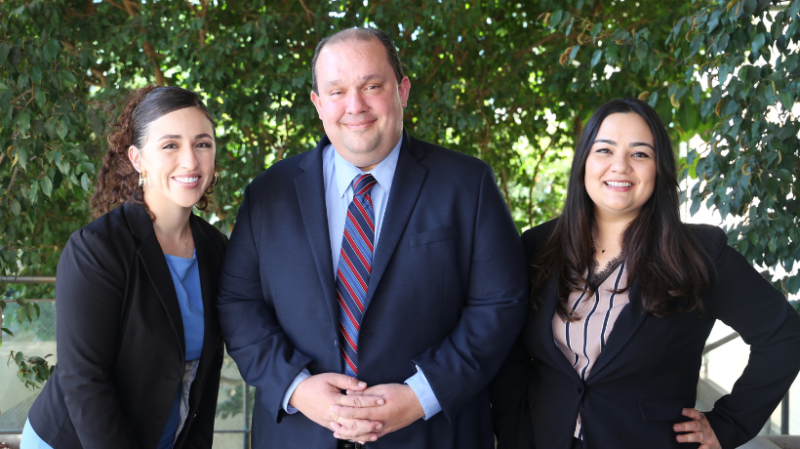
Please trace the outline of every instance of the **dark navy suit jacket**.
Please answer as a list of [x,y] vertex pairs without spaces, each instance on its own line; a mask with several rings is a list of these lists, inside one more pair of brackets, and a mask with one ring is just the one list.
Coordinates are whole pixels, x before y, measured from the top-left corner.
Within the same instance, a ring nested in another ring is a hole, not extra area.
[[[369,448],[493,448],[493,439],[487,386],[523,326],[527,297],[523,251],[509,211],[498,190],[490,167],[481,161],[410,137],[405,133],[376,252],[360,334],[359,355],[359,378],[371,385],[402,382],[416,373],[415,364],[422,369],[442,407],[442,412],[368,444]],[[312,374],[344,371],[337,332],[338,314],[323,183],[322,150],[329,142],[326,136],[312,151],[276,163],[247,186],[224,264],[218,305],[224,337],[245,381],[258,388],[252,427],[255,448],[336,448],[331,430],[318,426],[300,413],[289,415],[281,410],[281,399],[295,376],[306,366]]]

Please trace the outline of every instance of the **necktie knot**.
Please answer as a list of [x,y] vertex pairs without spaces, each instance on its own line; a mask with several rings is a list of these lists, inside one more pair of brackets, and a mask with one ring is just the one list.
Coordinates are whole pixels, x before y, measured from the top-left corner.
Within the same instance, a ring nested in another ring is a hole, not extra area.
[[377,182],[372,175],[367,173],[367,174],[358,175],[354,181],[354,194],[358,196],[363,196],[364,194],[368,194]]

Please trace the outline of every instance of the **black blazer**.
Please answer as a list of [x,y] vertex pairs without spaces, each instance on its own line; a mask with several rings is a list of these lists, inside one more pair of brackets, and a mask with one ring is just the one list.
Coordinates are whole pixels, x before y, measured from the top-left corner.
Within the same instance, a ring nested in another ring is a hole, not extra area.
[[[702,318],[699,312],[675,314],[663,319],[643,312],[638,279],[634,280],[629,294],[630,302],[622,311],[588,378],[584,383],[554,343],[551,324],[557,301],[554,279],[537,292],[541,301],[537,310],[529,310],[526,325],[518,341],[492,385],[493,417],[500,448],[567,449],[571,446],[577,415],[580,411],[586,448],[691,448],[699,445],[677,443],[671,425],[688,420],[680,414],[683,407],[694,407],[703,348],[715,320],[719,319],[736,330],[751,347],[749,363],[730,394],[723,396],[706,415],[724,449],[738,447],[755,436],[783,397],[800,369],[800,317],[780,292],[774,289],[741,255],[728,245],[725,233],[717,227],[686,224],[707,256],[711,276],[710,287],[702,297],[708,315]],[[522,238],[528,260],[534,257],[554,228],[555,220],[523,233]]]
[[[29,412],[30,423],[39,436],[56,449],[89,448],[155,448],[161,436],[184,371],[185,344],[181,313],[168,265],[156,237],[150,217],[143,206],[126,203],[72,234],[59,260],[56,285],[57,312],[57,367]],[[198,371],[190,392],[190,412],[175,448],[211,448],[223,348],[216,310],[214,305],[221,263],[227,242],[226,237],[202,219],[193,215],[189,218],[197,255],[205,315],[205,335]]]

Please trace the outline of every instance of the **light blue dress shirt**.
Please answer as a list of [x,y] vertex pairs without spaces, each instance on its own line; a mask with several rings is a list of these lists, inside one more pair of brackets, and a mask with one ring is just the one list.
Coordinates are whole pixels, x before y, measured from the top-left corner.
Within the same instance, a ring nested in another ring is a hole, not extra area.
[[[328,225],[333,265],[333,275],[335,280],[345,223],[347,210],[353,198],[353,179],[364,172],[348,162],[329,144],[322,150],[324,183],[326,200]],[[402,141],[402,137],[386,158],[369,172],[377,181],[371,192],[375,216],[375,228],[374,247],[377,251],[384,216],[396,168]],[[426,421],[442,409],[429,383],[418,366],[418,372],[404,382],[414,391],[424,410]],[[288,404],[293,393],[300,383],[311,375],[305,367],[290,385],[283,398],[282,408],[290,414],[297,413],[296,409]]]

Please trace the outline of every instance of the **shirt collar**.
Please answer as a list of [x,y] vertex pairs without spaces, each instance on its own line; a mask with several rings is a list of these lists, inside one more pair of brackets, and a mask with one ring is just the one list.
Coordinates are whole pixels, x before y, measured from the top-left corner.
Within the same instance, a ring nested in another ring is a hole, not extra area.
[[[403,139],[402,134],[400,140],[385,158],[369,172],[376,180],[378,185],[385,191],[388,197],[392,184]],[[342,197],[351,185],[355,177],[363,173],[359,168],[353,165],[346,160],[333,148],[334,156],[334,169],[335,183],[339,197]]]

